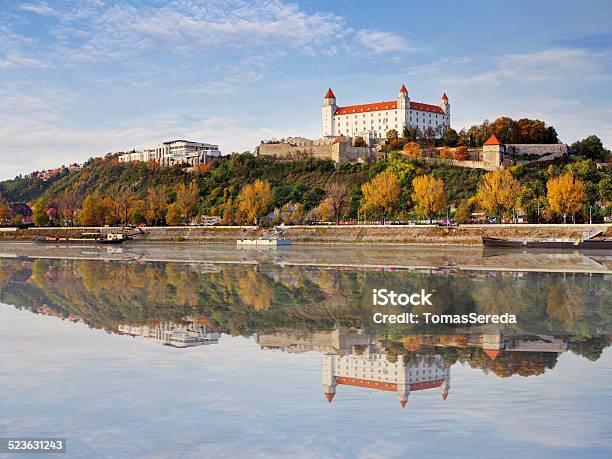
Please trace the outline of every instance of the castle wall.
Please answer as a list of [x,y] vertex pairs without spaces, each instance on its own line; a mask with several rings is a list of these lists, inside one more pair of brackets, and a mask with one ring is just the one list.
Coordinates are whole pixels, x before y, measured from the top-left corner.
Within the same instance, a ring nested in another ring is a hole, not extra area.
[[274,156],[280,158],[290,159],[304,154],[312,156],[319,159],[332,160],[337,163],[354,162],[364,162],[370,160],[370,153],[371,149],[368,147],[353,147],[349,141],[345,141],[333,143],[328,139],[311,140],[302,138],[291,138],[292,142],[288,142],[268,144],[263,143],[259,145],[259,150],[258,155],[265,156]]
[[568,153],[568,146],[565,144],[506,144],[507,154],[518,155],[533,155],[544,156],[549,155],[562,156]]
[[263,156],[272,156],[289,159],[293,157],[297,157],[301,154],[307,154],[319,159],[333,159],[333,145],[327,144],[316,144],[309,145],[305,144],[301,145],[294,145],[287,143],[276,143],[274,144],[260,144],[259,147],[258,155]]

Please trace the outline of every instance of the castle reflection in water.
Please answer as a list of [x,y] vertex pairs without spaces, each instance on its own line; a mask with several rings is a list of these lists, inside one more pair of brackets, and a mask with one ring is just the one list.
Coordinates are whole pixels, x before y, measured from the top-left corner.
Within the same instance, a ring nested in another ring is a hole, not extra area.
[[350,386],[397,393],[401,407],[405,407],[412,392],[438,388],[442,399],[447,400],[451,386],[451,364],[444,357],[444,349],[463,348],[481,349],[484,356],[483,367],[507,353],[531,354],[535,357],[543,355],[554,358],[570,349],[570,339],[550,336],[522,338],[507,336],[500,330],[482,333],[436,336],[411,336],[403,338],[404,347],[415,351],[423,345],[438,350],[425,355],[409,352],[397,355],[389,346],[386,340],[366,333],[362,330],[343,330],[337,329],[330,332],[319,332],[307,337],[302,337],[289,333],[261,334],[256,337],[262,349],[275,349],[295,353],[317,351],[323,354],[322,375],[322,386],[325,397],[331,403],[341,386]]

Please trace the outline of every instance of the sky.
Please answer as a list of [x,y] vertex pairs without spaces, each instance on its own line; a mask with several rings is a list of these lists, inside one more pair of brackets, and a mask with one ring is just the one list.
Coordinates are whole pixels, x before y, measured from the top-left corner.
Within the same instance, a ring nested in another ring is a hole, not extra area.
[[438,104],[443,91],[448,94],[452,111],[451,126],[457,129],[500,116],[540,118],[556,128],[563,142],[569,143],[596,133],[608,148],[612,148],[612,3],[608,1],[441,1],[322,1],[290,2],[275,0],[245,2],[238,0],[112,1],[96,0],[25,2],[0,0],[0,179],[84,160],[111,152],[139,149],[178,137],[218,144],[224,153],[250,151],[262,140],[298,135],[314,138],[321,137],[320,108],[327,87],[333,87],[339,106],[395,99],[401,84],[405,84],[412,100]]

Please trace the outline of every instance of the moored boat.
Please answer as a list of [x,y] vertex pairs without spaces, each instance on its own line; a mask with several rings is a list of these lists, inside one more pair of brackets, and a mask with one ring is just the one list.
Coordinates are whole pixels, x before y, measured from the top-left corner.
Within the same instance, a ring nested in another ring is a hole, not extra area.
[[104,234],[100,233],[82,233],[80,237],[55,237],[51,236],[40,238],[36,240],[37,243],[60,244],[120,244],[127,240],[128,236],[123,233],[108,233]]
[[597,236],[591,238],[582,240],[560,239],[507,239],[488,237],[482,237],[483,245],[485,247],[532,249],[587,249],[591,250],[612,249],[612,239]]

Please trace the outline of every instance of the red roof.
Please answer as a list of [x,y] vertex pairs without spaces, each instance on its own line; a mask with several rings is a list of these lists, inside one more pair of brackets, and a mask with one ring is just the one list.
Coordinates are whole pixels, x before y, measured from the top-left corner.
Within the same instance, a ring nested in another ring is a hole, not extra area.
[[[486,349],[488,350],[484,350],[484,352],[487,356],[493,360],[495,360],[501,353],[501,351],[499,350],[492,350]],[[494,137],[493,135],[492,137]],[[492,145],[494,145],[493,143]]]
[[329,403],[331,403],[335,395],[334,393],[330,393],[326,392],[325,395]]
[[410,108],[414,110],[426,111],[435,113],[444,114],[443,110],[439,106],[422,103],[416,102],[411,102],[410,104]]
[[502,145],[503,143],[499,140],[495,134],[494,134],[490,136],[490,138],[483,144],[486,145]]
[[[343,115],[355,113],[388,110],[393,110],[397,109],[397,101],[390,101],[384,102],[383,102],[340,107],[336,110],[335,115]],[[425,111],[442,114],[445,114],[439,106],[415,102],[410,102],[410,108],[414,110]]]
[[446,94],[447,93],[443,93],[442,99],[444,100],[448,100],[448,98]]
[[404,84],[403,84],[400,90],[400,93],[406,93],[408,92]]
[[[397,392],[397,384],[379,381],[375,381],[355,378],[337,376],[336,379],[337,384],[348,385],[386,391]],[[443,378],[438,380],[427,381],[410,384],[410,391],[415,391],[438,387],[444,382]]]
[[335,96],[331,88],[329,88],[325,96],[325,98],[335,98]]
[[388,110],[397,109],[397,101],[390,101],[388,102],[383,102],[340,107],[336,110],[335,115],[342,115],[360,112],[362,112]]

